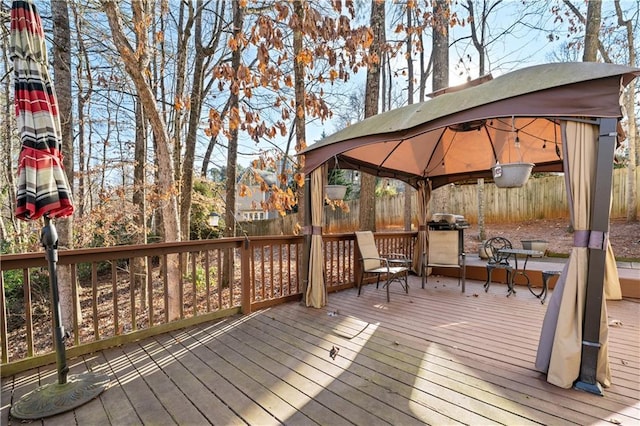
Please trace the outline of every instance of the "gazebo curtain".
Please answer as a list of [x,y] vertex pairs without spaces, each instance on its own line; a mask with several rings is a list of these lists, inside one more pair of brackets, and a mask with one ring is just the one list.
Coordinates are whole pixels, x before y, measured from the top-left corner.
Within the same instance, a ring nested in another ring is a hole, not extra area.
[[414,249],[414,255],[412,262],[413,271],[418,275],[422,275],[424,258],[423,254],[427,252],[428,248],[428,239],[427,222],[429,214],[428,206],[431,197],[432,187],[431,181],[419,181],[417,190],[418,198],[417,209],[418,229],[418,233]]
[[[588,268],[589,264],[589,240],[594,238],[590,231],[595,185],[595,174],[598,138],[598,126],[592,124],[569,121],[563,123],[564,166],[571,219],[574,229],[574,244],[568,262],[559,278],[551,298],[543,323],[536,361],[536,368],[540,371],[547,373],[547,381],[559,387],[570,388],[580,375],[581,357]],[[600,347],[597,364],[596,379],[605,387],[610,385],[611,378],[608,360],[608,331],[606,303],[603,298],[600,320]],[[607,240],[603,293],[610,298],[621,298],[621,293],[615,261],[611,247]]]
[[307,307],[311,307],[320,308],[326,305],[327,295],[324,279],[324,274],[323,270],[324,260],[322,242],[322,234],[323,212],[324,205],[323,200],[323,174],[321,166],[311,173],[311,204],[306,207],[311,209],[311,243],[309,261],[308,283],[305,295],[305,303]]

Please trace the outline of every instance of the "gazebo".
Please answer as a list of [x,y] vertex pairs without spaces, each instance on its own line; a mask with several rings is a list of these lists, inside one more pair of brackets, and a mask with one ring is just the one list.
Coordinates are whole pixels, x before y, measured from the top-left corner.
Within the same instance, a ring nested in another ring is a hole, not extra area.
[[549,383],[566,388],[573,386],[597,394],[610,384],[608,357],[608,330],[605,299],[619,299],[621,295],[614,255],[607,239],[614,151],[618,143],[624,136],[618,122],[621,117],[620,96],[624,87],[640,74],[640,69],[617,65],[585,62],[545,64],[522,69],[492,79],[482,78],[479,84],[447,89],[433,99],[376,115],[333,134],[304,150],[308,212],[305,222],[308,273],[304,296],[306,306],[321,307],[327,302],[322,267],[322,213],[325,178],[321,166],[329,164],[404,181],[417,188],[420,202],[418,206],[418,234],[413,265],[415,271],[422,271],[422,255],[427,246],[428,205],[432,189],[454,182],[480,178],[493,178],[497,183],[511,165],[525,168],[527,172],[564,172],[574,232],[574,249],[557,283],[546,314],[539,342],[536,368],[546,374]]

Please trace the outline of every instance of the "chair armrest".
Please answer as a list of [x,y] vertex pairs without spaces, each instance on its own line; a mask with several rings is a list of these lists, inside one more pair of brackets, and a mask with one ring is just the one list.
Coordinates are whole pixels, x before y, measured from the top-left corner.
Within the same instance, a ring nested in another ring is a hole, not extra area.
[[387,253],[382,255],[384,258],[391,259],[410,260],[404,253]]
[[388,259],[387,259],[383,257],[363,257],[365,258],[360,258],[360,261],[363,262],[366,260],[377,260],[380,262],[380,266],[386,267],[388,271],[389,269],[389,264]]

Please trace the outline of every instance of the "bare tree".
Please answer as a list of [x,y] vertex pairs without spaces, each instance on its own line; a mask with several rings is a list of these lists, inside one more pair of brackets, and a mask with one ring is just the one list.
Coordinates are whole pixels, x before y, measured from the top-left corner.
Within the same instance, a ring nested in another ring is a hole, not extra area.
[[239,87],[238,77],[237,73],[240,67],[242,61],[243,45],[241,41],[244,22],[245,9],[240,2],[232,2],[233,19],[232,30],[232,37],[235,41],[236,45],[231,54],[231,66],[235,73],[229,96],[230,115],[229,120],[229,142],[227,156],[227,187],[225,200],[227,207],[225,217],[225,236],[234,237],[236,230],[235,208],[236,200],[235,182],[237,178],[236,169],[238,150],[238,139],[240,122]]
[[16,165],[14,159],[19,148],[19,140],[16,136],[15,129],[15,110],[9,96],[13,93],[12,86],[13,79],[8,74],[12,66],[9,56],[9,38],[7,32],[0,37],[3,46],[0,67],[4,78],[0,80],[3,89],[0,93],[0,103],[3,107],[0,116],[1,129],[0,134],[0,150],[2,157],[3,165],[0,182],[0,194],[3,194],[0,215],[0,239],[6,244],[5,248],[10,252],[14,250],[23,250],[24,241],[20,236],[25,234],[20,230],[24,225],[23,221],[17,220],[13,214],[5,214],[5,210],[15,211],[16,189],[15,177],[16,173]]
[[[194,32],[195,55],[192,73],[192,84],[191,91],[187,133],[185,141],[185,146],[181,161],[181,170],[180,180],[181,184],[180,199],[180,224],[184,234],[184,239],[189,239],[190,217],[192,198],[197,134],[200,129],[200,120],[204,99],[208,91],[204,83],[204,77],[206,65],[205,61],[207,57],[212,55],[219,40],[222,25],[221,18],[217,20],[217,28],[213,30],[213,35],[211,45],[203,46],[203,32],[202,25],[204,5],[202,0],[197,0],[193,19],[195,23]],[[182,47],[186,50],[186,46]]]
[[583,57],[583,61],[588,62],[596,62],[599,42],[599,35],[601,20],[601,16],[602,0],[590,0],[588,3],[587,15],[585,33],[585,44]]
[[432,90],[436,91],[440,89],[448,87],[449,83],[449,25],[450,7],[449,0],[435,0],[433,3],[433,41],[432,45],[433,53],[433,77]]
[[[637,150],[639,142],[638,137],[635,105],[636,107],[636,100],[634,87],[636,83],[634,81],[627,89],[624,99],[624,103],[628,121],[628,151],[627,178],[627,195],[626,204],[627,208],[626,217],[628,221],[634,221],[638,220],[637,213],[638,206],[636,182],[635,177],[637,165]],[[633,28],[633,21],[630,19],[625,19],[619,0],[614,1],[619,26],[623,27],[626,32],[626,39],[628,47],[628,64],[632,67],[636,67],[636,55]]]
[[[370,26],[373,33],[373,41],[369,49],[370,63],[367,71],[365,101],[365,118],[378,114],[380,89],[380,62],[382,55],[382,49],[386,41],[385,32],[385,7],[384,2],[380,2],[376,0],[372,0],[371,7],[371,11]],[[375,231],[375,187],[376,177],[366,173],[362,173],[361,178],[359,224],[361,230],[370,230]]]
[[[293,66],[294,72],[295,110],[296,112],[294,120],[296,145],[296,152],[300,152],[307,146],[306,139],[305,77],[305,66],[300,56],[303,50],[303,41],[304,35],[302,23],[304,22],[305,6],[306,1],[302,0],[293,0],[293,11],[297,19],[297,24],[293,25],[293,44],[294,62]],[[300,217],[305,217],[310,206],[305,205],[305,201],[304,194],[305,188],[301,186],[297,191],[298,209]],[[288,153],[288,147],[285,156],[285,160]],[[306,270],[305,266],[302,270]]]
[[[609,56],[606,48],[605,48],[598,35],[601,24],[601,11],[602,1],[600,0],[589,2],[588,3],[587,17],[586,18],[570,0],[563,0],[564,4],[571,10],[578,19],[580,23],[586,26],[585,31],[591,33],[588,37],[585,35],[585,49],[583,55],[583,61],[597,61],[597,55],[592,51],[595,46],[605,62],[610,63],[612,62]],[[591,18],[595,21],[588,22]],[[587,49],[586,43],[590,43]],[[595,39],[593,32],[595,28]],[[584,59],[588,57],[593,59]],[[589,17],[591,13],[593,16]]]
[[[415,79],[413,61],[413,38],[412,31],[408,30],[406,40],[407,76],[407,102],[409,105],[413,104],[414,92],[414,81]],[[412,206],[412,195],[413,193],[411,185],[404,183],[404,227],[406,231],[411,231]],[[413,29],[413,15],[414,11],[413,8],[407,5],[406,12],[406,24],[408,29]]]
[[[450,7],[449,0],[435,0],[433,3],[433,17],[432,28],[433,36],[432,49],[433,65],[432,90],[435,91],[448,87],[449,83],[449,25]],[[433,202],[438,210],[445,210],[448,204],[447,195],[445,191],[447,187],[442,187],[433,192]]]
[[[71,61],[71,40],[69,14],[66,0],[52,0],[53,35],[54,39],[53,51],[54,84],[56,91],[58,106],[58,112],[61,124],[62,151],[65,155],[63,163],[72,192],[74,185],[74,155],[73,146],[72,81],[70,65]],[[70,266],[61,265],[58,270],[59,280],[59,296],[62,315],[61,319],[63,327],[67,330],[73,330],[73,311],[78,314],[77,320],[81,322],[81,311],[78,306],[74,310],[73,295],[73,288],[76,284],[72,279]],[[58,246],[62,248],[73,248],[73,220],[71,216],[58,221]]]
[[[146,212],[147,212],[146,193],[146,176],[147,130],[145,117],[143,108],[141,103],[137,101],[135,114],[136,120],[134,157],[133,190],[132,199],[135,215],[133,219],[136,225],[136,231],[133,237],[134,244],[147,244],[147,239]],[[138,288],[140,292],[140,301],[143,309],[146,307],[147,295],[147,274],[146,263],[142,257],[135,257],[131,265],[135,282],[135,288]]]
[[85,197],[87,189],[86,156],[87,153],[86,148],[87,130],[89,118],[85,113],[93,92],[93,80],[89,57],[89,53],[83,35],[85,30],[83,13],[80,11],[77,3],[73,2],[70,5],[73,14],[76,34],[75,38],[78,52],[76,66],[75,65],[77,90],[76,94],[77,136],[77,150],[78,154],[77,167],[78,174],[77,181],[77,187],[74,192],[75,198],[76,215],[82,217],[85,212]]
[[[156,156],[158,165],[157,186],[163,190],[163,198],[160,202],[162,216],[165,241],[178,241],[180,237],[177,203],[177,189],[175,184],[170,142],[165,121],[158,109],[153,91],[146,77],[146,72],[149,61],[149,44],[146,32],[147,22],[150,12],[147,2],[140,0],[132,0],[133,20],[133,26],[137,38],[135,48],[131,44],[125,34],[118,2],[111,0],[103,0],[102,5],[107,16],[115,45],[119,52],[128,74],[132,79],[141,103],[150,123],[155,140]],[[171,256],[167,261],[167,271],[169,275],[169,282],[174,284],[168,290],[169,305],[167,309],[169,320],[177,319],[180,314],[178,284],[180,280],[177,256]]]

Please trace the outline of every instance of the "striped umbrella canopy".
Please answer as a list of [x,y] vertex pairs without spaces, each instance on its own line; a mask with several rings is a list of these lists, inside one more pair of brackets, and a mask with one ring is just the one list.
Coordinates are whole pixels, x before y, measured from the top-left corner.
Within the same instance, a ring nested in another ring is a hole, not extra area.
[[61,150],[61,129],[56,96],[48,69],[47,53],[41,19],[32,0],[13,1],[11,15],[11,39],[10,54],[13,61],[15,81],[15,101],[18,130],[22,145],[19,158],[18,183],[15,214],[19,219],[34,220],[44,216],[52,218],[70,216],[74,210],[70,188],[62,163],[63,157]]

